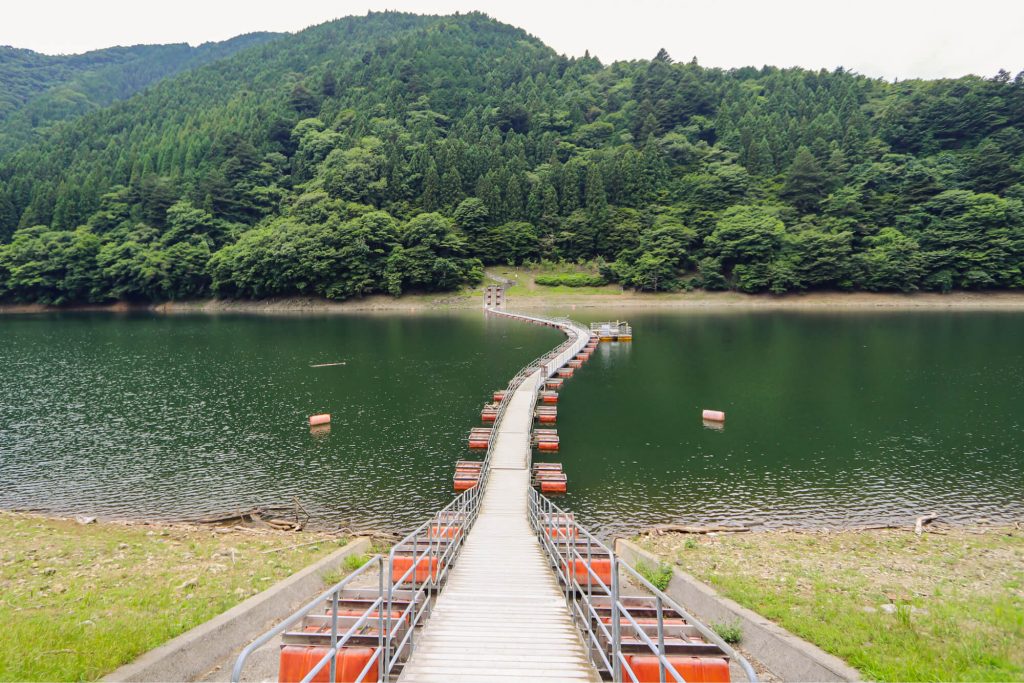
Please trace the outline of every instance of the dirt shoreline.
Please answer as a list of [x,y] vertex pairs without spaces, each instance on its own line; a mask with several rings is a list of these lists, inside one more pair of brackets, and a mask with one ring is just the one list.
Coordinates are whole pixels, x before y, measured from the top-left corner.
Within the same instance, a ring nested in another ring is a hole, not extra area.
[[335,530],[313,527],[296,530],[274,528],[268,525],[255,525],[239,523],[228,523],[222,524],[183,520],[177,521],[143,518],[116,518],[98,517],[91,515],[65,515],[25,509],[0,509],[0,517],[15,519],[36,520],[41,522],[62,523],[84,527],[135,529],[143,529],[159,532],[173,532],[204,534],[220,536],[256,536],[334,540],[347,535]]
[[[1001,291],[997,292],[976,292],[892,294],[861,292],[820,292],[781,295],[752,295],[730,292],[651,293],[619,292],[581,294],[557,292],[508,297],[507,306],[516,309],[589,308],[621,308],[625,310],[676,309],[706,310],[721,309],[776,310],[991,310],[1024,311],[1024,292]],[[481,305],[481,293],[475,290],[448,294],[411,294],[396,298],[384,295],[376,295],[341,302],[311,297],[293,297],[262,300],[234,300],[216,299],[140,304],[123,302],[62,307],[37,304],[0,304],[0,314],[33,314],[63,312],[79,312],[183,314],[259,313],[338,314],[376,312],[399,313],[478,309]]]

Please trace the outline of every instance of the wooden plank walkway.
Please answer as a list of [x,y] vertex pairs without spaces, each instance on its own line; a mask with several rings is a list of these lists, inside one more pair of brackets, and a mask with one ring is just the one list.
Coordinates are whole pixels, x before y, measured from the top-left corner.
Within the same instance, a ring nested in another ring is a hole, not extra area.
[[399,679],[400,683],[536,681],[540,680],[597,681],[601,680],[588,659],[583,642],[572,621],[559,586],[529,521],[530,449],[529,441],[536,392],[545,375],[539,370],[525,379],[511,398],[500,423],[480,512],[410,659]]

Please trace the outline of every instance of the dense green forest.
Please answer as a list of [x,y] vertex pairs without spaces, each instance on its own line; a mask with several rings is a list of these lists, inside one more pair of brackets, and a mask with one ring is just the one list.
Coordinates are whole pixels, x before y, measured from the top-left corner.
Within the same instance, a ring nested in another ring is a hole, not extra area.
[[161,79],[231,55],[245,48],[275,38],[280,34],[254,33],[215,43],[206,43],[193,48],[187,44],[141,45],[103,49],[77,55],[47,55],[0,45],[0,155],[14,151],[19,147],[38,138],[49,126],[127,98]]
[[890,83],[849,72],[770,68],[717,69],[674,60],[662,49],[653,59],[603,64],[595,57],[565,58],[524,32],[475,13],[448,17],[372,12],[263,42],[159,82],[134,96],[51,126],[30,142],[0,153],[0,298],[55,303],[175,299],[207,296],[260,297],[302,294],[342,299],[369,293],[444,290],[480,280],[483,264],[547,260],[596,261],[604,278],[641,290],[716,289],[779,293],[820,288],[896,291],[1024,287],[1024,74]]

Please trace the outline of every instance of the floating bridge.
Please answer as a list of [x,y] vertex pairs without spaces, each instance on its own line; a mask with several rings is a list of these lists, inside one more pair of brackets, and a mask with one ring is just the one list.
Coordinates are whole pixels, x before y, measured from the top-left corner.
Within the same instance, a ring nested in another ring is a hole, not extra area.
[[[551,319],[506,312],[502,294],[489,290],[485,302],[486,314],[558,328],[567,340],[517,373],[483,417],[493,426],[486,434],[486,453],[481,461],[460,461],[454,479],[458,497],[384,554],[374,558],[244,649],[235,664],[231,680],[240,681],[249,656],[263,646],[279,647],[279,681],[396,681],[400,683],[550,681],[729,681],[731,664],[753,682],[757,678],[747,661],[653,585],[538,490],[548,480],[532,461],[532,446],[538,443],[534,428],[539,399],[551,400],[550,392],[586,360],[603,335],[632,339],[632,330],[622,322],[590,328],[566,319]],[[557,475],[563,492],[565,477],[558,465]]]

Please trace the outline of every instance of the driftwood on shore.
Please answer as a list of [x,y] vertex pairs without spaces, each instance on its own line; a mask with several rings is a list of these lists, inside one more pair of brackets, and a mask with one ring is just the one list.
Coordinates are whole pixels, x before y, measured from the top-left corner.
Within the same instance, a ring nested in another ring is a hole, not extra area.
[[378,545],[390,546],[398,542],[401,538],[401,534],[396,532],[371,528],[361,525],[355,524],[351,527],[347,526],[341,526],[336,531],[350,537],[360,536],[370,538],[373,544]]
[[703,526],[672,524],[659,524],[640,531],[640,535],[662,535],[666,533],[698,534],[721,533],[735,533],[750,532],[752,528],[743,526]]
[[924,526],[938,519],[938,515],[934,513],[929,513],[916,518],[914,530],[919,537],[924,532]]
[[218,526],[233,526],[246,525],[286,531],[301,531],[309,520],[310,516],[296,496],[291,505],[258,505],[246,510],[237,509],[233,512],[229,512],[190,521],[198,524]]
[[[637,531],[638,535],[653,535],[658,536],[672,533],[687,534],[740,533],[753,531],[751,527],[738,525],[728,526],[711,525],[707,526],[679,524],[659,524]],[[926,527],[929,533],[942,534],[946,533],[931,526],[933,522],[941,519],[937,513],[927,513],[917,517],[911,528],[918,537],[925,532]],[[836,529],[838,531],[908,530],[908,526],[903,524],[879,523]],[[800,531],[799,529],[782,528],[772,530],[777,532]],[[1016,528],[1020,529],[1020,523],[1016,523]]]

